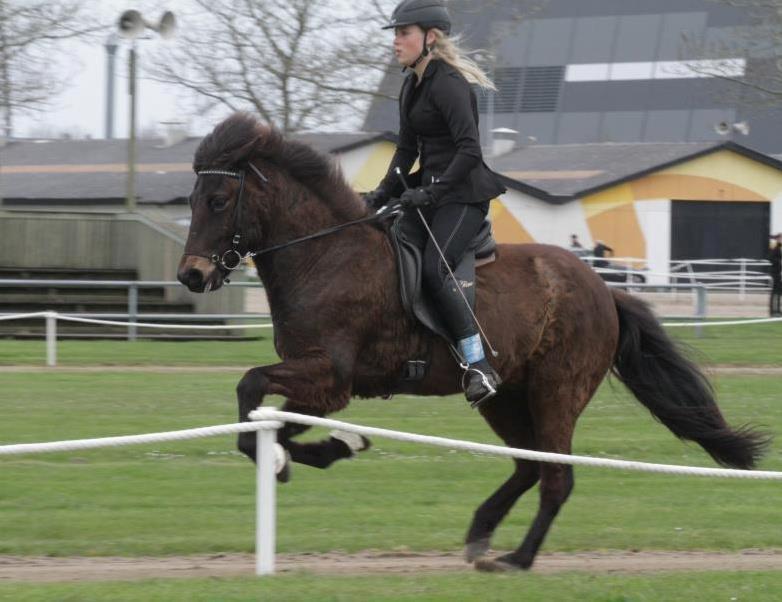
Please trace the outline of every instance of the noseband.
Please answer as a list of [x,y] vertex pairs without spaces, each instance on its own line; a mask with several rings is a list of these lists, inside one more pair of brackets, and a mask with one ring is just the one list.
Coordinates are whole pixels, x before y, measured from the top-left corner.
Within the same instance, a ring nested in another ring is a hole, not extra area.
[[[232,238],[232,248],[222,254],[214,253],[209,256],[203,256],[226,272],[229,273],[238,268],[243,260],[273,252],[306,241],[322,237],[339,231],[350,226],[367,222],[380,220],[395,214],[399,212],[399,205],[380,208],[378,212],[366,217],[340,224],[303,237],[257,251],[247,251],[244,255],[238,249],[241,238],[240,228],[243,210],[242,202],[244,189],[245,175],[245,170],[234,171],[217,169],[209,169],[196,172],[196,176],[213,175],[229,177],[239,180],[240,184],[234,216],[234,234]],[[248,167],[254,172],[263,183],[268,183],[268,178],[256,167],[252,163],[248,163]],[[227,278],[225,282],[230,282]]]

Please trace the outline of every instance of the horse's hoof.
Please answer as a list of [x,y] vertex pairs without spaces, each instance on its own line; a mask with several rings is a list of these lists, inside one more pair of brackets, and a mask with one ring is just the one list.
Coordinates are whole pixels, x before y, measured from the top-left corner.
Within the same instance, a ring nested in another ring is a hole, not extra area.
[[490,547],[490,537],[485,537],[474,541],[470,542],[465,545],[464,552],[465,559],[467,563],[471,563],[484,556],[488,551]]
[[346,445],[350,453],[350,457],[354,456],[356,453],[368,450],[371,446],[371,442],[366,437],[352,432],[338,430],[334,430],[329,433],[332,438],[342,442]]
[[481,558],[476,561],[474,566],[478,570],[484,572],[515,572],[523,570],[523,567],[517,563],[511,554],[492,559],[488,558]]
[[275,453],[275,466],[276,478],[278,482],[283,483],[289,482],[291,474],[291,456],[289,452],[279,444],[276,442],[274,447]]

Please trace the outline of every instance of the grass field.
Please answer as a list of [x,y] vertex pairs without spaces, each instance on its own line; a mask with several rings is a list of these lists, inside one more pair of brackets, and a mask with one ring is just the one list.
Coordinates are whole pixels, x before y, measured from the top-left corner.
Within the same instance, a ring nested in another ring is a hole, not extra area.
[[516,600],[549,602],[578,600],[582,602],[668,602],[675,601],[698,602],[730,601],[777,602],[782,588],[782,574],[771,572],[717,573],[664,573],[647,576],[570,574],[545,576],[532,573],[521,575],[489,575],[473,574],[330,577],[301,575],[297,574],[260,580],[255,579],[163,580],[133,583],[97,583],[30,585],[0,584],[0,600],[19,602],[47,601],[68,602],[107,600],[114,602],[248,602],[252,601],[353,602],[407,602],[412,601],[451,602],[464,600],[494,602]]
[[[112,341],[58,341],[58,364],[63,365],[201,365],[250,366],[273,362],[276,358],[271,343],[271,332],[262,331],[262,339],[254,341],[232,342],[166,342],[142,340],[134,342]],[[691,348],[696,360],[705,364],[763,365],[782,365],[782,322],[775,323],[720,327],[703,327],[700,336],[690,327],[668,329],[670,334]],[[45,342],[41,341],[22,341],[0,340],[0,365],[44,365],[46,356]]]
[[[251,465],[236,454],[232,438],[224,437],[150,446],[0,459],[0,555],[156,555],[253,551],[254,475]],[[282,552],[385,550],[458,550],[474,508],[511,473],[509,460],[376,439],[373,448],[358,460],[340,463],[325,472],[295,465],[292,483],[278,489],[278,550]],[[60,342],[62,364],[105,364],[108,369],[97,373],[0,373],[0,444],[139,433],[234,422],[236,373],[132,373],[110,370],[109,364],[250,366],[274,361],[269,340],[244,343]],[[523,599],[646,600],[779,600],[782,578],[776,573],[698,573],[645,576],[584,575],[501,577],[467,574],[463,575],[346,577],[285,576],[259,582],[245,579],[151,581],[138,583],[22,585],[0,583],[0,600],[246,600],[255,599],[390,600]],[[779,483],[701,479],[578,468],[575,491],[552,530],[543,550],[733,550],[757,548],[782,549]],[[574,447],[575,453],[670,463],[712,466],[713,462],[695,446],[679,443],[615,382],[605,384],[580,421]],[[486,424],[457,397],[434,399],[398,397],[391,401],[357,401],[338,417],[363,424],[496,443]],[[782,328],[763,326],[708,330],[702,339],[683,329],[674,332],[714,363],[753,365],[782,364]],[[732,423],[758,422],[776,433],[782,432],[779,376],[721,376],[715,380],[721,406]],[[495,535],[494,548],[515,548],[528,525],[537,502],[535,492],[520,502]],[[40,343],[0,341],[0,364],[40,364],[44,349]],[[776,444],[761,468],[782,471],[780,447]]]
[[[233,452],[233,439],[222,437],[168,444],[1,459],[4,484],[0,497],[0,554],[158,555],[253,550],[254,481],[252,466]],[[326,472],[296,465],[292,484],[279,488],[279,551],[311,551],[380,549],[457,550],[473,510],[510,472],[509,460],[378,439],[373,449],[356,461],[340,463]],[[771,482],[740,482],[579,469],[575,494],[560,517],[546,547],[552,550],[632,549],[739,549],[749,547],[782,547],[781,510],[774,502],[779,485]],[[235,421],[232,391],[237,377],[223,375],[105,373],[71,374],[3,375],[1,442],[23,442],[152,432]],[[678,442],[618,386],[604,386],[580,422],[575,443],[576,453],[674,463],[713,465],[699,448]],[[361,423],[480,441],[496,441],[482,420],[457,397],[430,400],[400,397],[391,402],[369,400],[355,403],[341,417]],[[782,426],[782,410],[775,393],[777,377],[724,377],[717,382],[724,411],[734,422],[757,421],[778,432]],[[535,505],[527,500],[503,525],[495,542],[500,549],[516,546]],[[782,470],[782,458],[776,449],[762,467]]]

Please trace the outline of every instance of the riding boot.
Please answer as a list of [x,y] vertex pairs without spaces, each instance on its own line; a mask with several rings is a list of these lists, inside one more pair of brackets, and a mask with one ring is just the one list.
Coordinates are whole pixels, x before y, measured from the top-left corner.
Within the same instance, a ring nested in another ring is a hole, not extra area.
[[[462,384],[467,400],[475,407],[494,396],[501,381],[499,377],[486,360],[480,335],[476,333],[476,328],[470,310],[453,282],[448,282],[433,296],[440,314],[457,343],[459,353],[467,365],[462,378]],[[468,290],[472,293],[474,286],[467,286]],[[468,300],[474,299],[474,294],[467,296]]]

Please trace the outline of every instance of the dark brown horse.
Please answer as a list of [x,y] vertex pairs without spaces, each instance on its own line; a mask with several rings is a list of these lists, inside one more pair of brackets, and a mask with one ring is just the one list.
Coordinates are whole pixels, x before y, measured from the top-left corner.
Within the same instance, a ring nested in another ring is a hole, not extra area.
[[[696,366],[683,357],[644,303],[624,293],[609,290],[600,278],[574,255],[551,245],[499,245],[496,261],[478,270],[476,312],[499,356],[491,362],[504,381],[496,396],[479,407],[480,414],[508,446],[569,454],[576,420],[608,372],[613,371],[660,422],[681,438],[697,442],[721,465],[750,469],[762,453],[766,438],[747,428],[733,429],[725,422],[713,398],[710,386]],[[241,421],[271,393],[286,397],[285,410],[320,416],[346,408],[352,396],[375,397],[403,391],[424,395],[447,395],[460,392],[460,371],[446,345],[407,316],[400,301],[394,255],[386,232],[372,223],[360,223],[325,237],[309,240],[255,257],[257,269],[268,295],[274,327],[274,341],[281,363],[249,369],[236,387]],[[332,160],[299,143],[288,141],[247,114],[234,114],[201,141],[193,164],[198,176],[191,198],[192,222],[184,255],[179,266],[179,279],[196,293],[220,288],[239,254],[267,249],[368,215],[361,198],[349,187]],[[572,466],[516,460],[514,473],[476,511],[465,542],[467,559],[490,571],[530,567],[553,521],[574,486]],[[492,562],[484,558],[492,533],[520,496],[540,481],[539,511],[519,549]],[[317,443],[299,443],[291,439],[306,427],[285,425],[278,438],[295,461],[323,468],[353,453],[345,443],[333,438]],[[405,385],[400,382],[401,367],[408,359],[430,358],[430,367],[423,381]],[[239,450],[255,459],[255,434],[239,436]]]

